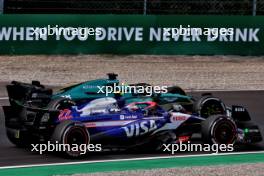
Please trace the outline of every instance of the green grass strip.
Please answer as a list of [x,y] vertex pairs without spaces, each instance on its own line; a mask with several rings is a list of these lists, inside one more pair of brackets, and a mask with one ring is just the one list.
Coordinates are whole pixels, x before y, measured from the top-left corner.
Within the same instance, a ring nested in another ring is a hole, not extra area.
[[214,155],[210,156],[192,157],[178,158],[158,159],[139,160],[129,161],[117,161],[97,163],[72,164],[64,165],[43,166],[39,166],[24,168],[2,169],[0,171],[0,176],[18,176],[16,175],[25,176],[40,176],[63,175],[69,175],[79,173],[107,172],[112,171],[136,170],[147,169],[163,168],[180,167],[201,166],[218,165],[223,164],[227,165],[234,164],[253,163],[264,162],[264,153],[254,154],[232,155],[226,155],[220,156]]

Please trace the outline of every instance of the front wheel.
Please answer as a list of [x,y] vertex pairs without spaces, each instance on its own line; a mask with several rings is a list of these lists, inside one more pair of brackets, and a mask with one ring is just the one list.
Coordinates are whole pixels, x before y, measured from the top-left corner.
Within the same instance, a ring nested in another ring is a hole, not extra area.
[[201,129],[203,142],[209,144],[234,144],[237,138],[237,127],[234,121],[230,118],[226,116],[222,115],[214,115],[209,117],[201,123]]
[[204,118],[208,118],[210,116],[219,114],[223,115],[227,115],[227,110],[225,104],[218,98],[210,95],[208,96],[203,96],[198,100],[194,103],[194,109],[193,111],[197,113],[202,117]]

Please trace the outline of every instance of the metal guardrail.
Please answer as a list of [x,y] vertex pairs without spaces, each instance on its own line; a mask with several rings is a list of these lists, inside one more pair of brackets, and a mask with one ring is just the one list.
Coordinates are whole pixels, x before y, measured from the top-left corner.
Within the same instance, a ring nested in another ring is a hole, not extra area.
[[5,1],[4,13],[53,13],[57,14],[59,13],[63,14],[67,13],[78,14],[145,14],[172,14],[205,15],[209,14],[214,15],[264,15],[264,0],[59,0],[0,0],[0,9],[4,1]]

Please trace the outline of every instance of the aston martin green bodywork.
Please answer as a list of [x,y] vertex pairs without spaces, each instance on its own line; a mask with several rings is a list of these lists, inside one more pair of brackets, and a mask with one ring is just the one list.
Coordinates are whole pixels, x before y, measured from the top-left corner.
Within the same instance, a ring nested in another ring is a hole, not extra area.
[[[116,79],[116,76],[111,76],[110,74],[109,78],[105,79],[100,79],[92,80],[81,83],[67,87],[61,89],[53,94],[52,99],[55,99],[59,97],[65,97],[77,102],[80,101],[87,101],[108,96],[109,97],[115,97],[118,95],[115,93],[108,93],[107,96],[105,92],[106,86],[110,86],[119,85],[120,83],[118,79]],[[187,94],[177,93],[172,93],[168,92],[168,93],[153,94],[150,96],[148,96],[144,94],[139,94],[132,92],[127,93],[119,94],[118,96],[123,98],[127,104],[132,102],[153,101],[153,100],[159,103],[159,104],[176,103],[174,102],[186,104],[192,103],[192,97],[185,95]],[[149,85],[145,83],[140,83],[138,84],[133,84],[136,85]],[[99,90],[102,89],[102,91]]]

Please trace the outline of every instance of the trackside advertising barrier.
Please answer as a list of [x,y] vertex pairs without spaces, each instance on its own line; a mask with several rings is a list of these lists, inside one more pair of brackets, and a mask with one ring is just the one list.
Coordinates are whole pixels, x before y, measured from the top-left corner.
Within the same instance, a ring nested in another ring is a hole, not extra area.
[[[233,55],[264,55],[264,16],[250,17],[252,16],[186,16],[164,15],[151,16],[133,15],[0,15],[0,54],[9,54],[13,55],[26,54],[139,54],[198,55],[232,54]],[[53,28],[89,28],[90,35],[82,35],[77,30],[77,33],[61,33],[58,35],[46,35],[35,32],[48,27]],[[175,29],[179,30],[181,27],[191,31],[193,27],[203,29],[202,33],[183,33],[186,35],[179,35]],[[213,29],[219,29],[218,35],[212,33]],[[226,29],[227,33],[220,33],[220,29]]]

